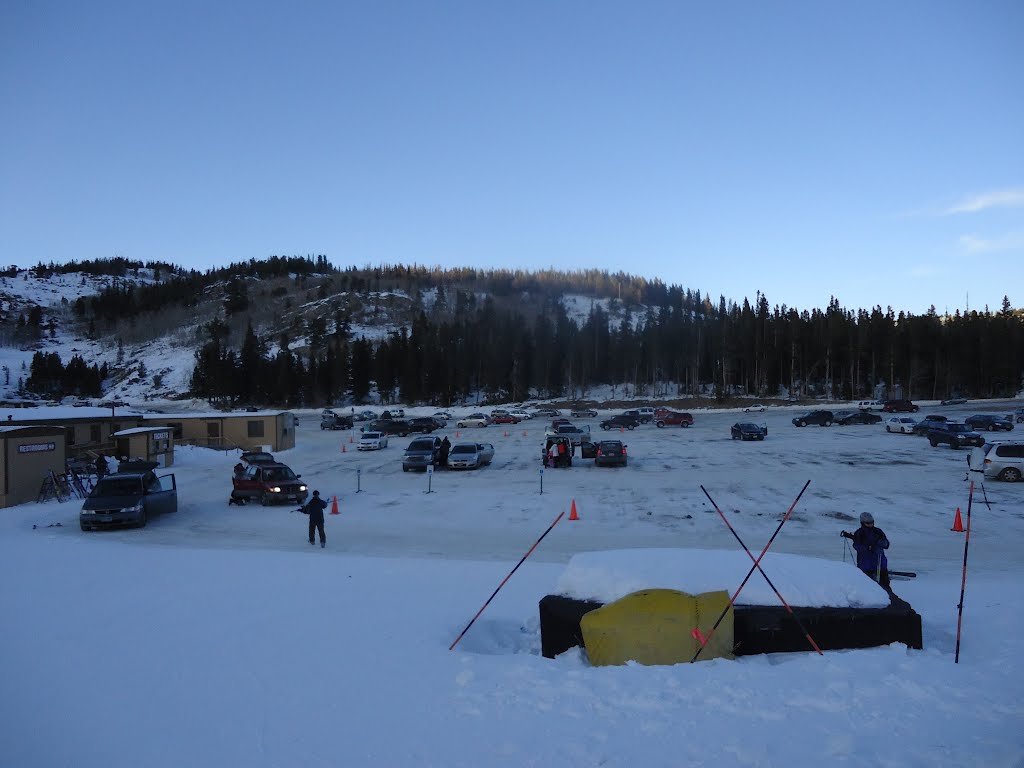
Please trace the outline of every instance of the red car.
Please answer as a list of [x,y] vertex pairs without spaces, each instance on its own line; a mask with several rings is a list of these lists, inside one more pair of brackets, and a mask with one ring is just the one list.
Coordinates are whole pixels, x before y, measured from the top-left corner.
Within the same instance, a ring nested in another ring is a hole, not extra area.
[[520,423],[521,419],[514,415],[507,413],[503,414],[498,414],[490,416],[492,424],[516,424]]
[[664,410],[660,410],[656,412],[654,420],[655,424],[659,429],[668,426],[679,426],[685,428],[691,426],[694,421],[693,416],[689,413]]
[[234,476],[231,497],[234,501],[257,501],[263,505],[284,502],[303,504],[308,496],[307,485],[286,465],[279,463],[256,463],[248,466],[243,473]]
[[882,410],[885,412],[891,413],[900,412],[918,412],[920,407],[910,401],[910,400],[901,399],[899,400],[889,400],[884,403]]

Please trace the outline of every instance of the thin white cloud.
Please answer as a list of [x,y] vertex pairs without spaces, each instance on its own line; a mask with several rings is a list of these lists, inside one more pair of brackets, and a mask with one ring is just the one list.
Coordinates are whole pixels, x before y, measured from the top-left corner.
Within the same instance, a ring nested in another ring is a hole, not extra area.
[[1012,232],[996,238],[985,238],[974,235],[964,235],[959,238],[960,247],[968,253],[983,253],[1020,250],[1024,250],[1024,233],[1018,232]]
[[1019,187],[993,191],[967,198],[943,211],[943,215],[953,215],[965,213],[975,213],[994,208],[1011,208],[1024,207],[1024,188]]

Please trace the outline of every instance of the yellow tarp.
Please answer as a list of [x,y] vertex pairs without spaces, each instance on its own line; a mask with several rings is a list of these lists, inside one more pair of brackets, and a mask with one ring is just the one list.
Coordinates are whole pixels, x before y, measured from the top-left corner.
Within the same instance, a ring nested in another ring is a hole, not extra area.
[[[725,590],[693,595],[671,589],[650,589],[635,592],[584,615],[580,623],[587,654],[591,663],[596,666],[622,664],[632,660],[645,665],[667,665],[691,661],[701,644],[692,634],[696,627],[705,639],[729,602],[729,595]],[[731,607],[698,659],[705,660],[719,657],[732,658],[734,632],[733,611]]]

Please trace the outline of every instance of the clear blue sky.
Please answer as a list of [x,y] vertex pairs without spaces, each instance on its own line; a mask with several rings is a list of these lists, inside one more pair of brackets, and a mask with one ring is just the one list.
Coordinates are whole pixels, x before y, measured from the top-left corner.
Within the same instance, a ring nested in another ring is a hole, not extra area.
[[4,265],[108,257],[166,260],[201,269],[274,254],[326,254],[336,265],[394,263],[454,266],[623,270],[740,301],[762,291],[773,306],[824,307],[833,293],[847,307],[891,306],[915,312],[999,305],[1005,293],[1016,307],[1024,301],[1024,2],[476,2],[59,2],[11,0],[0,5],[0,255]]

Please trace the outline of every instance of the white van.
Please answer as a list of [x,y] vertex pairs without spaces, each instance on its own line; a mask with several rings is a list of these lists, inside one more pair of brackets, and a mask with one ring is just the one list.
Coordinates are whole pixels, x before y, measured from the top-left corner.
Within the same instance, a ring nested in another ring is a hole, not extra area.
[[858,409],[864,411],[870,411],[875,410],[882,411],[885,402],[877,400],[862,400],[857,405]]
[[1024,479],[1024,441],[1007,441],[1003,442],[988,443],[979,448],[973,448],[968,456],[968,464],[971,471],[981,471],[984,477],[990,479],[997,479],[1009,482],[1017,482]]

